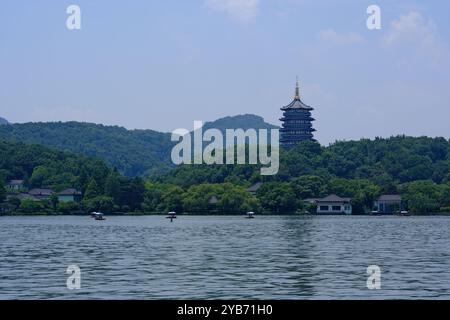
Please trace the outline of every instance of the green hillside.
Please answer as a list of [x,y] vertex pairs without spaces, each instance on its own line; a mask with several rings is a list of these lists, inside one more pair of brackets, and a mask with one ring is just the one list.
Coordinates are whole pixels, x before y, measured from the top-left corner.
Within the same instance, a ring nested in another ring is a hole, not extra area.
[[76,155],[66,152],[51,149],[47,147],[39,145],[29,145],[22,143],[17,143],[0,141],[0,181],[4,182],[14,179],[24,179],[27,187],[34,188],[48,187],[58,191],[68,188],[77,188],[81,190],[85,189],[87,183],[92,179],[97,180],[100,184],[104,182],[106,177],[110,171],[107,165],[101,160],[88,158],[84,156]]
[[144,175],[149,172],[167,170],[170,166],[170,160],[169,156],[171,146],[170,135],[150,130],[128,130],[122,127],[101,125],[88,123],[70,122],[53,122],[51,123],[34,123],[16,124],[0,127],[0,138],[8,140],[24,142],[30,144],[40,144],[91,157],[101,158],[113,167],[117,168],[120,172],[128,176]]
[[[272,176],[261,176],[259,166],[245,165],[183,165],[154,179],[155,183],[163,183],[182,187],[188,189],[231,183],[236,186],[247,187],[257,182],[264,182],[263,186],[256,195],[263,211],[270,212],[293,212],[303,207],[301,199],[321,197],[333,193],[345,197],[352,197],[355,212],[370,212],[374,200],[381,194],[401,194],[410,205],[411,210],[418,213],[437,212],[450,206],[450,142],[444,138],[412,137],[398,136],[385,139],[350,141],[343,141],[324,147],[315,142],[305,142],[288,151],[281,149],[279,174]],[[204,199],[198,198],[206,206]]]
[[[30,144],[40,144],[66,151],[102,159],[111,166],[116,168],[123,174],[127,176],[141,176],[158,174],[162,172],[166,172],[173,167],[170,157],[171,150],[174,143],[170,141],[171,135],[168,133],[164,133],[151,130],[128,130],[122,127],[78,122],[52,122],[48,123],[33,123],[15,124],[0,127],[0,139],[22,142]],[[204,129],[215,128],[222,130],[229,128],[272,128],[273,126],[264,122],[261,117],[253,115],[241,115],[233,117],[228,117],[205,123]]]

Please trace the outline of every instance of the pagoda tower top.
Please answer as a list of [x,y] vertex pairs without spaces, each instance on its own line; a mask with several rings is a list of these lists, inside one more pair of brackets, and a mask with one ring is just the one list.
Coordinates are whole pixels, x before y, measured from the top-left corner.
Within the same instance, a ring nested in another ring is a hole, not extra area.
[[296,84],[295,93],[294,100],[300,100],[300,93],[299,84],[298,75],[296,78]]
[[298,77],[297,76],[296,84],[294,100],[288,105],[281,108],[281,110],[296,109],[302,109],[309,110],[313,110],[313,108],[305,104],[301,99],[300,94],[300,90]]

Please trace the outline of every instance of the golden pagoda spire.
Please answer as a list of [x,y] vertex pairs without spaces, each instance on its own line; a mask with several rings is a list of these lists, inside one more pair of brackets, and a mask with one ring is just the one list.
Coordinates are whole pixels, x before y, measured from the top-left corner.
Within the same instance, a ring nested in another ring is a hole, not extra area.
[[300,100],[300,93],[299,84],[298,75],[296,78],[296,84],[295,95],[294,99],[299,100]]

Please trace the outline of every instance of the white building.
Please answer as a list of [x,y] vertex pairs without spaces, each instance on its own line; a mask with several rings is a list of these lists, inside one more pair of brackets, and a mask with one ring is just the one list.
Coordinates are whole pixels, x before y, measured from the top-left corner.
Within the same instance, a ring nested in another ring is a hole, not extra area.
[[317,205],[317,214],[348,214],[348,215],[352,214],[351,198],[342,198],[338,196],[333,194],[321,199],[316,199],[315,201]]

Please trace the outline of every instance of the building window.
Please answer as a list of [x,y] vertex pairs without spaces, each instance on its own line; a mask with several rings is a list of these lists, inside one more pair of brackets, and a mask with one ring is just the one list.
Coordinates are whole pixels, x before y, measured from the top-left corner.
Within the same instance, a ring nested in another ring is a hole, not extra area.
[[332,206],[332,210],[335,211],[341,211],[341,206]]
[[320,211],[328,211],[329,207],[327,206],[320,206]]

